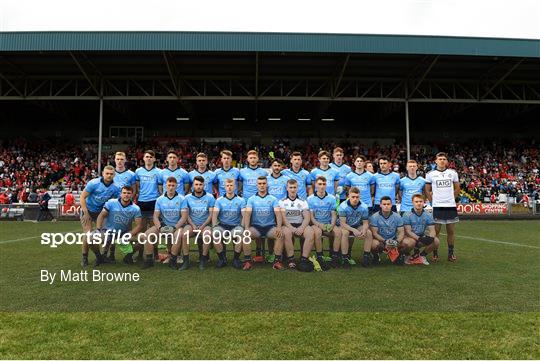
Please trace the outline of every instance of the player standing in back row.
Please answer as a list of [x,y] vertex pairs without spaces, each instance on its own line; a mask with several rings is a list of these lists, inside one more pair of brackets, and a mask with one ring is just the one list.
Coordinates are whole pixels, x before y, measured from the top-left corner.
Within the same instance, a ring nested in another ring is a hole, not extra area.
[[379,171],[373,176],[372,190],[372,194],[374,198],[373,203],[373,213],[379,212],[381,209],[380,204],[382,197],[386,196],[390,198],[392,205],[392,211],[397,213],[396,202],[396,196],[399,191],[400,178],[399,174],[391,171],[391,165],[387,157],[384,156],[379,158]]
[[339,180],[339,173],[335,169],[331,168],[329,164],[330,160],[330,153],[324,150],[318,152],[319,166],[313,169],[310,174],[311,176],[311,181],[314,183],[319,176],[323,176],[326,180],[326,192],[331,195],[335,196],[338,188]]
[[[448,260],[452,262],[456,261],[457,259],[454,253],[455,231],[455,223],[459,222],[455,198],[459,196],[460,188],[458,175],[455,170],[447,168],[448,164],[448,158],[446,153],[440,152],[435,156],[436,168],[426,174],[426,193],[433,206],[433,216],[435,223],[436,236],[438,239],[442,225],[446,225],[447,240],[448,248]],[[434,250],[432,260],[436,261],[438,257],[437,250]]]
[[313,194],[312,186],[311,177],[310,173],[306,170],[302,168],[302,154],[296,151],[291,154],[290,162],[291,167],[282,171],[283,175],[291,179],[296,179],[298,186],[298,197],[302,199],[306,200],[309,195]]
[[135,172],[135,192],[137,199],[137,204],[140,208],[143,219],[143,227],[142,231],[146,231],[147,227],[147,220],[152,220],[157,198],[162,195],[162,185],[161,170],[155,167],[155,152],[151,150],[145,150],[143,158],[144,166],[137,168]]
[[417,175],[418,165],[416,160],[408,160],[406,167],[407,171],[407,176],[400,179],[399,191],[401,203],[400,210],[400,214],[402,215],[406,212],[411,212],[413,208],[413,203],[412,199],[413,195],[418,194],[424,194],[426,180],[422,177]]
[[345,190],[346,182],[346,177],[352,170],[350,166],[344,163],[343,159],[344,157],[344,152],[342,148],[336,147],[333,151],[333,161],[330,165],[330,167],[338,172],[338,181],[339,179],[338,186],[336,192],[336,196],[340,203],[347,199],[347,194]]
[[238,181],[240,177],[240,172],[238,168],[232,167],[232,152],[228,150],[223,150],[220,152],[221,160],[221,168],[218,168],[215,172],[215,176],[214,185],[217,189],[217,192],[213,192],[221,196],[226,196],[226,189],[227,179],[231,179],[234,180],[234,191],[236,195],[238,192]]

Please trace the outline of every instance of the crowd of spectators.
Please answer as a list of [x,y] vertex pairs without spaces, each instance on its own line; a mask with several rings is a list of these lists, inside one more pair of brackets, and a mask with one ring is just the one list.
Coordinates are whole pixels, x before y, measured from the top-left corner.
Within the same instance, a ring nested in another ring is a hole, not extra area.
[[[525,195],[538,200],[540,187],[540,153],[538,144],[524,141],[510,142],[485,142],[418,145],[411,147],[411,158],[418,160],[421,175],[434,168],[434,155],[439,151],[446,151],[450,157],[450,167],[458,171],[462,188],[462,202],[496,202],[501,200],[501,195],[512,197],[519,203]],[[65,141],[53,141],[49,140],[33,141],[19,139],[4,141],[0,147],[0,203],[35,202],[45,190],[82,190],[87,181],[97,176],[97,144],[75,144]],[[182,162],[181,166],[188,170],[194,169],[196,154],[202,151],[208,155],[210,170],[220,167],[220,151],[227,148],[233,152],[233,166],[241,167],[245,166],[247,150],[258,149],[261,160],[261,167],[268,168],[275,157],[287,162],[292,152],[298,150],[303,153],[304,167],[309,170],[318,165],[317,154],[322,149],[331,150],[337,145],[329,142],[294,144],[286,140],[277,140],[271,145],[240,143],[206,143],[201,141],[181,142],[156,140],[123,149],[127,155],[127,167],[134,170],[143,164],[144,149],[153,149],[156,153],[159,167],[166,167],[165,158],[168,150],[173,149],[178,152]],[[377,158],[384,155],[390,158],[396,172],[406,175],[406,149],[403,144],[381,145],[376,143],[369,145],[340,143],[346,154],[346,164],[353,165],[355,156],[363,154],[376,165]],[[104,151],[102,163],[114,165],[114,152]]]

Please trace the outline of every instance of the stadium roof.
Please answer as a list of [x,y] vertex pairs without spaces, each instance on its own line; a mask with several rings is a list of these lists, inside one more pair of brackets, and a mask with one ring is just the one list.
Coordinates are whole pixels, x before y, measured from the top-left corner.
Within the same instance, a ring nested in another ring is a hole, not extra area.
[[[0,52],[0,100],[96,100],[102,97],[107,100],[210,100],[279,101],[283,100],[312,101],[444,102],[479,103],[519,103],[540,104],[540,57],[450,55],[437,53],[400,53],[406,46],[396,41],[394,53],[385,53],[375,49],[369,52],[247,51],[223,51],[115,50],[83,50],[87,46],[63,46],[60,37],[56,43],[54,37],[47,40],[58,50],[25,50]],[[124,39],[123,48],[137,47],[128,39]],[[286,48],[295,49],[289,42],[277,42]],[[372,39],[369,46],[382,46]],[[390,41],[385,50],[391,51]],[[426,46],[423,50],[437,50]],[[184,43],[196,45],[189,40]]]
[[218,32],[102,32],[0,32],[0,51],[257,51],[352,53],[405,54],[427,54],[495,56],[540,57],[540,41],[531,39],[510,39],[434,36],[378,35],[352,34],[274,33]]

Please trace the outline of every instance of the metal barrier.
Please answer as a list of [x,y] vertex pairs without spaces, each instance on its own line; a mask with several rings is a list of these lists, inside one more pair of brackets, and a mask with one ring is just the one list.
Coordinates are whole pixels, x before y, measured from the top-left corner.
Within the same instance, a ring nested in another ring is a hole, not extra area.
[[[38,203],[16,203],[14,204],[0,204],[0,221],[38,221],[41,213],[42,218],[44,214]],[[59,211],[58,207],[50,208],[49,209],[53,218],[57,219],[59,215]],[[51,220],[49,218],[43,220]]]

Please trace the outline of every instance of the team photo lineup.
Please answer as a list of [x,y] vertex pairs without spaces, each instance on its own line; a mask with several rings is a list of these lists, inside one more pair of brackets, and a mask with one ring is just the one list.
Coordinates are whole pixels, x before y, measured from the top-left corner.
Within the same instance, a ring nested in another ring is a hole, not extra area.
[[[184,271],[191,267],[190,246],[195,243],[198,253],[198,268],[203,271],[210,261],[209,250],[213,247],[218,257],[215,268],[228,266],[227,245],[233,246],[232,268],[250,270],[254,263],[271,263],[274,270],[295,269],[302,272],[327,271],[332,268],[349,268],[356,265],[355,256],[363,268],[380,264],[383,253],[395,265],[428,265],[439,260],[439,235],[444,225],[447,236],[447,260],[453,262],[457,260],[454,250],[455,224],[459,221],[455,202],[461,192],[457,171],[448,168],[448,155],[442,151],[434,155],[434,168],[423,177],[418,174],[419,165],[416,160],[409,159],[406,164],[407,175],[402,177],[394,171],[388,157],[379,156],[375,165],[363,155],[354,156],[354,167],[344,164],[344,150],[337,146],[331,152],[322,150],[317,153],[318,165],[310,171],[303,169],[301,152],[291,152],[288,169],[282,159],[273,158],[268,171],[260,167],[258,150],[247,151],[247,165],[240,169],[232,166],[233,153],[227,149],[220,152],[221,167],[212,172],[208,167],[208,157],[204,152],[196,155],[196,168],[189,172],[182,168],[177,151],[169,150],[166,155],[167,166],[163,169],[156,168],[156,153],[152,150],[143,151],[144,165],[133,172],[126,168],[126,153],[116,152],[113,165],[104,166],[101,177],[89,181],[80,197],[81,210],[80,217],[83,230],[87,235],[83,240],[81,266],[89,266],[89,250],[95,255],[94,266],[116,262],[116,247],[121,250],[124,264],[132,264],[138,259],[143,262],[142,268],[152,267],[156,262],[166,263],[172,269]],[[352,255],[354,240],[363,241],[363,255]],[[159,246],[166,247],[167,254],[158,253]],[[299,262],[295,258],[295,247],[299,248]]]
[[421,0],[333,1],[165,0],[157,1],[95,0],[90,3],[70,1],[2,0],[0,8],[0,360],[540,360],[540,0]]

